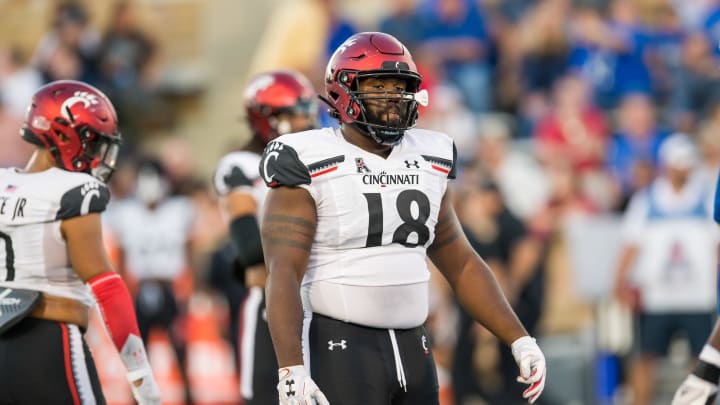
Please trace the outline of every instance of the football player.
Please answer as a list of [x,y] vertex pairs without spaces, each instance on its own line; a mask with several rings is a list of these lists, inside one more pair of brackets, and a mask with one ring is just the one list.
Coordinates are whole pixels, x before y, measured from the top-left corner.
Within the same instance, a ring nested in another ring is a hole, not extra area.
[[176,323],[183,312],[175,293],[175,283],[191,269],[192,226],[195,218],[195,211],[192,201],[186,196],[170,195],[171,185],[163,165],[156,158],[142,157],[137,165],[136,182],[134,195],[109,206],[107,221],[116,236],[119,248],[119,272],[137,283],[135,299],[139,330],[143,341],[148,345],[151,329],[156,326],[166,332],[175,353],[184,388],[185,402],[190,405],[193,401],[186,365],[185,335]]
[[[718,390],[718,384],[720,380],[720,321],[716,321],[714,328],[708,340],[699,355],[698,361],[692,373],[687,376],[675,393],[672,401],[672,405],[714,405]],[[717,224],[720,224],[720,175],[719,173],[715,190],[714,205],[714,219]],[[718,286],[718,293],[720,296],[720,280]]]
[[135,399],[141,404],[160,404],[160,394],[152,373],[140,335],[131,298],[125,285],[111,267],[102,240],[100,215],[108,205],[109,193],[105,183],[113,171],[121,138],[114,108],[106,96],[94,87],[75,81],[57,81],[43,86],[34,94],[21,133],[23,138],[37,147],[25,167],[0,169],[0,356],[3,360],[0,369],[0,401],[27,404],[59,403],[78,404],[105,404],[95,366],[83,336],[87,326],[90,308],[96,303],[105,326],[127,369],[127,375]]
[[241,392],[246,404],[264,405],[277,403],[278,397],[275,387],[277,364],[265,316],[265,303],[264,292],[266,275],[260,238],[257,215],[263,203],[267,189],[257,170],[263,149],[271,140],[283,134],[311,129],[317,126],[317,104],[314,90],[307,78],[294,71],[279,70],[263,73],[253,78],[246,87],[244,98],[244,107],[247,121],[253,136],[243,150],[231,153],[221,159],[217,167],[213,183],[221,199],[221,203],[230,223],[230,234],[236,253],[236,267],[243,270],[237,277],[244,280],[247,290],[240,314],[239,339],[240,374]]
[[280,368],[277,388],[281,405],[316,403],[321,405],[374,404],[413,405],[438,404],[438,381],[428,336],[422,325],[428,314],[428,279],[426,253],[446,278],[467,312],[511,347],[519,368],[519,380],[530,385],[523,395],[532,403],[540,396],[545,384],[545,359],[534,339],[530,337],[508,304],[489,268],[468,244],[459,225],[447,187],[448,181],[456,177],[456,149],[449,135],[414,128],[419,105],[427,105],[427,92],[420,88],[422,79],[409,52],[396,38],[383,33],[369,32],[353,35],[336,50],[327,65],[325,77],[325,99],[341,126],[285,135],[267,144],[258,169],[269,188],[261,221],[262,243],[269,272],[266,290],[268,321]]

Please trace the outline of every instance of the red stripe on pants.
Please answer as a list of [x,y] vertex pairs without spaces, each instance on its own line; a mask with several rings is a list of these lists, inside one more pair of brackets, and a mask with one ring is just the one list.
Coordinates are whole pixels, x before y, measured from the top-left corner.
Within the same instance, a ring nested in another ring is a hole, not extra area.
[[80,405],[80,400],[73,372],[72,365],[71,352],[69,340],[69,335],[67,327],[64,323],[59,323],[62,331],[63,347],[65,368],[66,372],[66,376],[71,394],[73,398],[73,403],[76,405]]

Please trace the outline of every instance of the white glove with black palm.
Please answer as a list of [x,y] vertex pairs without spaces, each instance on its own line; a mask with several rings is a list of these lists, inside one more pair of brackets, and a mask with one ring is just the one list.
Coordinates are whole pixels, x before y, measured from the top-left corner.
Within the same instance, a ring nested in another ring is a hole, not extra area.
[[518,382],[531,385],[523,393],[523,397],[527,399],[531,404],[535,402],[541,394],[545,386],[546,372],[546,364],[545,357],[533,338],[529,336],[524,336],[512,343],[511,348],[514,358],[519,368],[520,374],[517,379]]
[[689,374],[675,393],[671,405],[710,405],[715,403],[715,398],[718,390],[718,386],[703,379],[693,374]]
[[321,392],[316,384],[309,376],[303,365],[298,365],[294,366],[286,367],[278,369],[279,382],[277,386],[280,405],[330,405],[325,395]]
[[693,373],[688,376],[676,391],[672,401],[670,405],[710,405],[715,403],[715,398],[718,392],[718,380],[720,377],[720,351],[707,343],[701,351],[698,362]]

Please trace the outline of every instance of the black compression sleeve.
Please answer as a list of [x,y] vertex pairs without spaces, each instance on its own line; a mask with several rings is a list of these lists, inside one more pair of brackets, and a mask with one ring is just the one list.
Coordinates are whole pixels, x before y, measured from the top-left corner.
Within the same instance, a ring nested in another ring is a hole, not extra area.
[[234,218],[230,225],[230,232],[232,241],[237,253],[237,262],[242,268],[246,268],[252,266],[263,263],[264,259],[261,243],[260,231],[255,215],[246,215]]

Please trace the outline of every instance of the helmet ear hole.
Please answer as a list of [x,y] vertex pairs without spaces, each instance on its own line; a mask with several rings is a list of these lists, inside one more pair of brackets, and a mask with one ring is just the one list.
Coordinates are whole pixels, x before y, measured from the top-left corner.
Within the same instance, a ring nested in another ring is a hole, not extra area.
[[69,142],[70,141],[68,137],[62,132],[58,130],[54,130],[55,133],[60,142],[65,143]]

